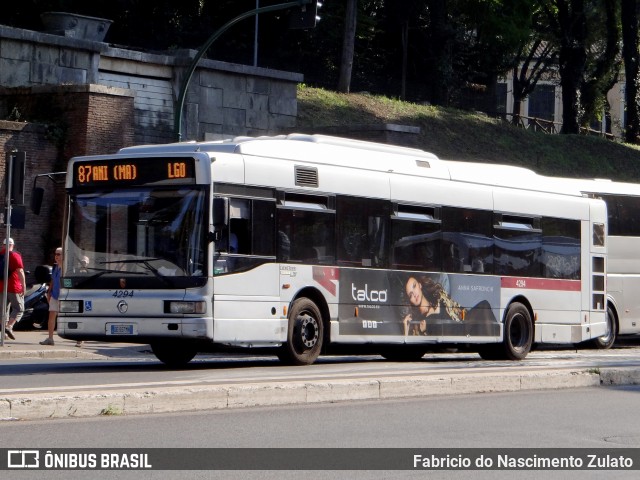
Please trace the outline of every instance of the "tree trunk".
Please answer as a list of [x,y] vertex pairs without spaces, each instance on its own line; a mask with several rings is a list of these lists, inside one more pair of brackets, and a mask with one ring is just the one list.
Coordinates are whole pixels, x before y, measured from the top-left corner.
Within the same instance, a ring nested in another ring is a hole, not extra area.
[[640,115],[638,101],[638,90],[639,72],[638,31],[637,0],[622,0],[621,5],[621,10],[623,45],[623,53],[625,72],[625,83],[626,124],[624,128],[625,141],[629,143],[640,144]]
[[453,80],[450,26],[447,16],[447,4],[446,0],[429,0],[429,13],[431,26],[430,39],[433,59],[431,85],[431,101],[434,105],[447,106],[449,98],[449,89]]
[[351,81],[354,54],[357,17],[357,0],[347,0],[345,19],[345,24],[342,54],[338,85],[338,91],[344,93],[349,93]]
[[561,134],[578,134],[580,130],[581,104],[579,94],[586,62],[586,19],[584,9],[584,0],[557,1],[558,9],[558,21],[561,31],[561,42],[559,57],[559,64],[560,84],[562,89],[563,119]]
[[584,127],[588,127],[591,121],[601,118],[602,112],[602,104],[607,105],[607,94],[616,85],[620,69],[620,36],[619,27],[621,22],[617,3],[613,1],[606,1],[603,6],[605,17],[604,23],[606,27],[606,40],[604,49],[600,48],[598,53],[590,52],[591,59],[590,64],[583,76],[584,80],[581,86],[581,104],[583,108],[581,123]]
[[523,99],[523,94],[524,88],[520,79],[517,72],[517,67],[513,69],[513,97],[512,118],[512,122],[515,126],[520,124],[521,107]]
[[408,47],[409,26],[409,22],[405,21],[402,25],[402,30],[401,34],[402,38],[402,63],[401,86],[401,93],[400,97],[403,101],[406,97],[406,87],[407,69]]

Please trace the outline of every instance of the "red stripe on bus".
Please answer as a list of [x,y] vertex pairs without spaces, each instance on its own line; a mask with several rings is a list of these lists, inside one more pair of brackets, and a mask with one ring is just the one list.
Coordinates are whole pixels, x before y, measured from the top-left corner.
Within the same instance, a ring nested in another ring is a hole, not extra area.
[[501,288],[508,288],[532,289],[543,290],[572,291],[581,291],[581,280],[555,279],[548,279],[521,277],[501,277]]
[[313,266],[313,276],[314,280],[322,286],[334,296],[336,296],[337,292],[337,281],[339,281],[340,276],[340,272],[338,268],[332,267],[319,267]]

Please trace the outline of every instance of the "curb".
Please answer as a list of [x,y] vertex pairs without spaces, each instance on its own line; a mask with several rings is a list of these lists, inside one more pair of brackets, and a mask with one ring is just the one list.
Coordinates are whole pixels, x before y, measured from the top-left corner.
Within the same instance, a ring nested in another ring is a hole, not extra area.
[[64,359],[69,358],[92,359],[104,359],[105,355],[94,353],[77,348],[74,350],[67,349],[45,350],[0,350],[0,360],[31,359],[35,358],[42,359]]
[[54,395],[46,393],[6,395],[0,399],[0,420],[34,420],[178,412],[325,403],[359,400],[380,400],[480,393],[490,393],[621,385],[640,385],[640,369],[630,368],[596,370],[548,371],[544,372],[471,374],[399,377],[378,379],[362,379],[306,382],[288,382],[217,385],[213,386],[171,387],[144,389],[93,391],[81,391]]

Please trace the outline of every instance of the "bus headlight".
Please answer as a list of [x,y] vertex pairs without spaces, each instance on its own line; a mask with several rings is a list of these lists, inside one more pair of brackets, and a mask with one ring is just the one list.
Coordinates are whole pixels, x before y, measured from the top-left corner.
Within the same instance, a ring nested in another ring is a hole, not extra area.
[[204,301],[169,301],[167,311],[168,313],[177,314],[202,314],[206,313],[206,305]]
[[61,300],[59,303],[59,313],[82,313],[82,302],[80,301]]

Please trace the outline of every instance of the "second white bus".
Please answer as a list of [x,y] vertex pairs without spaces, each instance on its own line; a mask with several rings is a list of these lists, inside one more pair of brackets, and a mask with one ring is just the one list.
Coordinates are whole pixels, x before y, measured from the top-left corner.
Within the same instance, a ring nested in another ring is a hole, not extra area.
[[597,347],[606,349],[612,346],[618,337],[640,334],[640,185],[601,179],[582,180],[572,179],[561,179],[562,184],[569,186],[576,186],[584,193],[592,197],[601,199],[606,203],[608,216],[607,247],[608,260],[607,269],[607,333],[593,342]]

